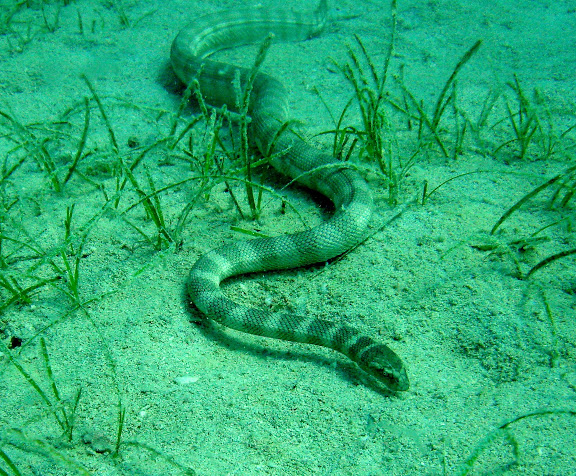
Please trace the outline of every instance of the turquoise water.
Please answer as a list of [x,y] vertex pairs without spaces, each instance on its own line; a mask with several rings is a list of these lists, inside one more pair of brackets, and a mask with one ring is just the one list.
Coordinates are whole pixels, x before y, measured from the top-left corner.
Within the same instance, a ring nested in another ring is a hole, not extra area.
[[[194,261],[209,249],[257,234],[290,233],[329,219],[330,204],[263,166],[255,168],[253,180],[265,186],[257,220],[251,220],[242,166],[235,160],[241,147],[238,124],[197,105],[185,106],[182,89],[169,69],[169,45],[182,26],[197,16],[238,7],[237,2],[151,1],[0,2],[0,467],[3,475],[437,475],[438,474],[576,475],[574,162],[576,5],[572,2],[398,1],[393,47],[381,100],[380,147],[375,154],[368,146],[358,104],[352,100],[339,128],[349,127],[340,155],[350,158],[374,190],[376,210],[367,241],[347,255],[309,268],[236,277],[224,283],[225,292],[240,303],[346,322],[387,343],[404,360],[411,389],[392,396],[335,351],[232,332],[205,319],[185,298],[185,279]],[[291,96],[291,112],[304,136],[326,150],[333,150],[335,123],[354,94],[350,83],[336,65],[349,64],[366,72],[367,87],[373,89],[370,67],[353,35],[360,38],[380,78],[390,50],[393,10],[389,1],[340,2],[330,6],[333,21],[322,36],[302,43],[273,44],[262,69],[283,82]],[[234,64],[252,65],[258,47],[244,47],[219,53],[218,59]],[[313,4],[297,1],[263,6],[306,10]],[[350,47],[360,62],[356,67],[347,52]]]

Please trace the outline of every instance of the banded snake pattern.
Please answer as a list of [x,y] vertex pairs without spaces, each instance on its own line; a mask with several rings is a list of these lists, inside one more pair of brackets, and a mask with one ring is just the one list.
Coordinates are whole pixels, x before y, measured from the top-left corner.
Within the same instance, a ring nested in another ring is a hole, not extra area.
[[[210,318],[229,328],[256,335],[327,347],[346,355],[362,369],[392,391],[403,391],[409,388],[407,373],[401,360],[388,346],[344,323],[285,312],[276,313],[239,304],[226,297],[219,284],[228,277],[249,273],[299,267],[328,260],[345,252],[359,243],[364,238],[373,210],[372,192],[363,177],[356,171],[335,159],[329,154],[311,145],[285,124],[290,120],[289,95],[281,82],[259,71],[253,79],[249,108],[251,118],[250,137],[263,155],[271,157],[270,163],[276,170],[321,193],[333,202],[336,211],[329,220],[314,228],[293,234],[235,242],[206,253],[193,265],[187,283],[187,291],[194,305]],[[262,8],[231,10],[200,17],[181,30],[173,42],[171,50],[171,64],[178,78],[187,86],[196,81],[206,102],[213,106],[227,105],[228,109],[235,109],[238,79],[242,88],[249,79],[250,70],[209,59],[210,54],[220,50],[246,44],[261,43],[270,33],[278,41],[301,41],[320,35],[328,21],[327,0],[322,0],[315,11],[306,13]]]

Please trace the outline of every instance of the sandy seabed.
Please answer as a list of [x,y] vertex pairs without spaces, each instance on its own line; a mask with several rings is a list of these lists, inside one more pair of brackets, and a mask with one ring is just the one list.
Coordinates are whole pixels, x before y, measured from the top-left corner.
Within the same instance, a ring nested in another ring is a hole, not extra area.
[[[231,225],[270,234],[290,233],[302,226],[294,209],[281,214],[283,195],[310,226],[328,217],[325,204],[299,187],[280,189],[287,181],[263,170],[263,181],[280,195],[266,195],[259,221],[242,220],[222,182],[198,198],[175,245],[156,251],[155,228],[133,183],[118,184],[119,158],[128,164],[167,135],[182,100],[168,66],[170,43],[181,27],[199,15],[237,7],[240,2],[183,0],[118,2],[78,1],[21,7],[12,17],[3,12],[0,46],[1,279],[0,442],[2,474],[24,474],[165,475],[186,473],[204,475],[412,475],[468,474],[576,475],[576,278],[574,258],[567,256],[521,279],[535,264],[554,253],[575,248],[573,200],[560,203],[569,188],[547,188],[512,214],[492,236],[489,231],[508,209],[529,192],[575,164],[574,131],[558,137],[576,123],[576,1],[399,0],[396,43],[389,74],[392,99],[402,98],[400,81],[429,114],[460,57],[480,38],[483,44],[457,75],[456,105],[474,125],[490,92],[502,94],[478,135],[467,129],[462,150],[453,155],[455,122],[449,109],[442,125],[448,156],[432,143],[404,174],[401,169],[417,148],[418,124],[390,106],[390,135],[401,186],[396,206],[390,204],[388,189],[373,163],[358,160],[375,193],[376,209],[371,238],[340,260],[303,269],[238,277],[224,284],[227,295],[254,306],[282,308],[347,322],[387,342],[404,360],[412,384],[409,391],[391,396],[365,380],[356,366],[330,350],[251,336],[210,324],[187,302],[184,285],[189,268],[200,255],[213,247],[247,237],[232,230]],[[344,62],[357,34],[379,66],[388,50],[392,22],[390,2],[342,0],[332,12],[338,18],[323,36],[306,42],[273,45],[263,68],[290,89],[293,115],[313,134],[335,128],[323,101],[337,117],[353,92],[328,59]],[[198,194],[199,180],[169,186],[196,174],[190,162],[160,146],[150,149],[133,170],[142,190],[167,188],[157,195],[168,229],[174,230],[185,206]],[[515,76],[542,125],[521,159],[506,107],[519,120]],[[52,413],[70,412],[79,388],[81,392],[70,443]],[[245,47],[220,54],[224,61],[251,64],[256,49]],[[78,270],[80,309],[75,306],[63,254]],[[81,143],[87,104],[90,114],[87,137],[76,172],[63,184]],[[305,9],[311,5],[303,0],[269,2],[263,6]],[[62,407],[52,388],[42,350],[43,337]],[[116,147],[88,84],[97,92],[116,140]],[[120,446],[116,454],[119,407],[126,411]],[[29,375],[53,404],[52,410],[22,373]],[[553,154],[545,155],[545,136],[558,138]],[[180,128],[198,112],[187,107],[180,115]],[[421,202],[422,192],[458,175]],[[360,126],[357,110],[351,108],[346,124]],[[197,125],[198,154],[203,153],[202,124]],[[310,139],[330,149],[328,135]],[[20,296],[17,291],[41,282],[45,284]],[[64,224],[73,204],[69,239]],[[12,2],[2,0],[0,6],[8,13]],[[561,197],[550,206],[555,189]]]

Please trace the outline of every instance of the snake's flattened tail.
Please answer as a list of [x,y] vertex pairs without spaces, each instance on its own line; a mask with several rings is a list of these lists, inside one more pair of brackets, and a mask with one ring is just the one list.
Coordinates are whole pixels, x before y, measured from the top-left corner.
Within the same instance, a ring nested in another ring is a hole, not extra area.
[[309,38],[320,35],[324,30],[330,21],[328,6],[328,0],[321,0],[318,6],[314,12],[313,11],[313,16],[315,19],[316,28],[309,33]]
[[317,17],[327,17],[328,13],[328,1],[326,0],[321,0],[319,4],[314,13]]

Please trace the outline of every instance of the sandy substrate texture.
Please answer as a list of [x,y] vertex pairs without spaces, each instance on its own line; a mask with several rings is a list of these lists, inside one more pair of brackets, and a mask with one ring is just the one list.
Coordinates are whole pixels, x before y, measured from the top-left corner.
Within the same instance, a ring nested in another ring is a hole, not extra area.
[[[223,183],[212,182],[193,207],[175,245],[156,251],[156,230],[133,183],[126,181],[119,164],[133,165],[145,149],[169,136],[181,97],[167,64],[170,42],[181,27],[197,15],[238,7],[236,1],[71,1],[68,5],[34,2],[8,18],[10,3],[3,0],[0,70],[2,234],[0,404],[0,468],[9,473],[44,475],[82,474],[107,475],[162,475],[194,473],[201,475],[407,475],[465,474],[467,461],[471,474],[570,475],[576,472],[576,284],[574,258],[566,257],[520,280],[531,267],[553,253],[574,248],[574,200],[560,207],[566,188],[550,208],[553,189],[543,191],[510,216],[493,236],[489,232],[500,216],[524,195],[574,164],[574,131],[565,135],[547,158],[544,133],[557,136],[575,123],[575,61],[576,4],[572,1],[399,0],[396,47],[390,68],[389,96],[403,106],[400,80],[429,116],[445,83],[461,56],[480,38],[483,45],[459,73],[456,86],[457,106],[476,125],[483,103],[492,91],[502,93],[476,137],[468,126],[461,153],[453,154],[456,126],[450,104],[439,129],[447,145],[447,158],[431,140],[404,174],[398,161],[406,164],[418,145],[418,121],[388,107],[395,171],[402,180],[397,206],[390,205],[388,190],[374,163],[359,161],[376,194],[375,235],[343,259],[297,270],[234,278],[223,287],[235,300],[275,309],[284,308],[351,323],[389,343],[407,364],[411,390],[390,396],[365,379],[352,363],[332,351],[245,335],[206,323],[185,297],[184,283],[190,266],[204,251],[246,237],[230,226],[276,235],[303,227],[292,208],[281,214],[284,196],[309,226],[329,217],[327,204],[298,187],[281,188],[287,181],[264,169],[257,171],[277,195],[266,194],[259,221],[242,220]],[[342,0],[333,11],[340,19],[320,38],[301,43],[273,45],[264,67],[291,89],[293,113],[312,134],[335,127],[316,90],[337,117],[352,93],[328,58],[343,62],[357,33],[378,66],[385,59],[392,22],[389,2]],[[159,200],[167,228],[173,232],[185,206],[198,194],[199,180],[169,186],[198,175],[195,160],[185,153],[191,135],[196,158],[206,151],[201,121],[172,153],[160,144],[146,153],[132,172],[143,192],[168,187],[148,200]],[[515,74],[541,126],[522,160],[506,109],[518,113],[518,100],[510,86]],[[87,139],[77,170],[57,192],[50,159],[61,186],[79,148],[86,115],[85,97],[90,111]],[[81,388],[70,443],[55,419],[68,415]],[[220,54],[227,61],[251,64],[256,49],[250,47]],[[117,152],[84,76],[97,92],[117,142]],[[78,297],[74,296],[63,255],[78,273]],[[424,182],[429,191],[447,179],[470,172],[443,185],[421,205]],[[198,112],[186,107],[178,123],[178,134]],[[120,407],[126,411],[119,452],[115,455]],[[41,337],[45,343],[60,403],[47,372]],[[360,125],[358,111],[352,107],[344,125]],[[304,0],[277,3],[298,9],[310,6]],[[242,186],[233,186],[244,210],[248,210]],[[68,239],[65,224],[67,211],[74,205]],[[312,140],[331,148],[329,135]],[[45,401],[22,371],[45,393]]]

